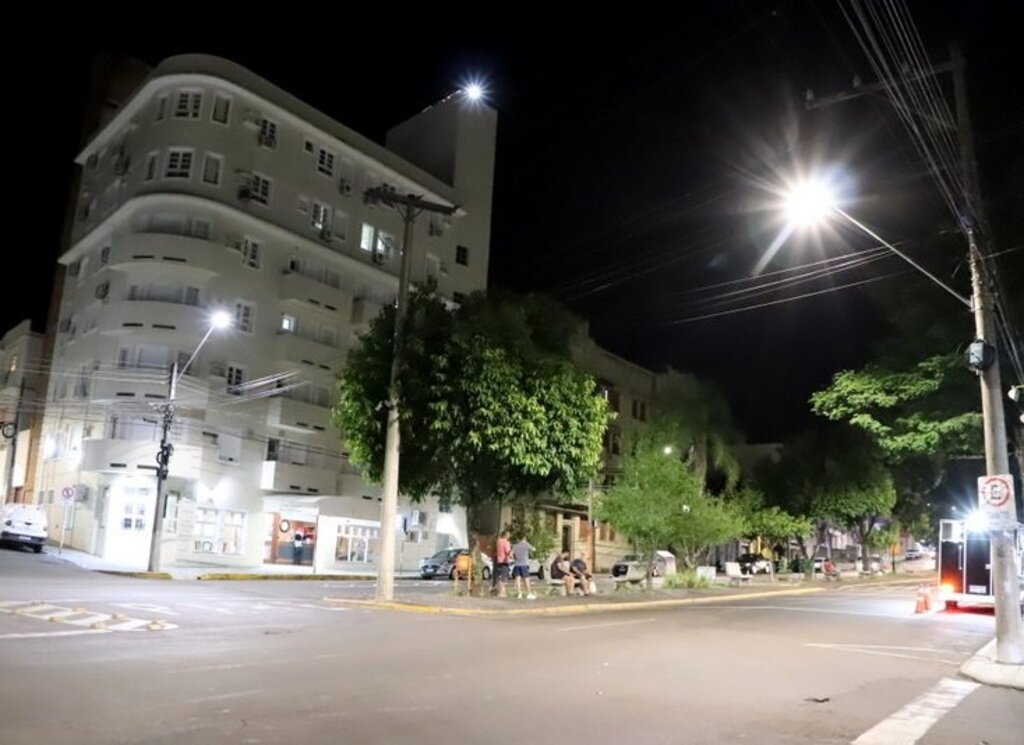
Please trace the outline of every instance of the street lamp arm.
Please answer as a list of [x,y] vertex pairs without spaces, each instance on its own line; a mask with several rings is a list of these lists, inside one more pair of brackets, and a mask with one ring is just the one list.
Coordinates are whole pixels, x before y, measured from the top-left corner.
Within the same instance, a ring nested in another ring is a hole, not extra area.
[[176,389],[176,385],[185,374],[188,369],[212,334],[216,327],[211,326],[207,331],[191,355],[182,367],[175,373],[171,383],[172,390]]
[[925,275],[964,305],[969,309],[973,309],[973,305],[970,299],[960,294],[932,273],[862,223],[840,208],[832,205],[833,211],[889,249],[916,269]]

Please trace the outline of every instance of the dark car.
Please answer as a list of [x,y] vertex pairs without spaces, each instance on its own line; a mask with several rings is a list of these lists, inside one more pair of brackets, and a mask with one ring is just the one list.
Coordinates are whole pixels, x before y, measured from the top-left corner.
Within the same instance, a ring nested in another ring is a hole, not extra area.
[[420,560],[419,569],[421,577],[427,579],[438,577],[453,579],[456,571],[455,565],[457,556],[470,553],[467,548],[453,548],[439,551],[432,556]]
[[749,575],[758,574],[769,574],[771,571],[771,564],[770,560],[759,554],[751,553],[744,553],[737,557],[741,573]]

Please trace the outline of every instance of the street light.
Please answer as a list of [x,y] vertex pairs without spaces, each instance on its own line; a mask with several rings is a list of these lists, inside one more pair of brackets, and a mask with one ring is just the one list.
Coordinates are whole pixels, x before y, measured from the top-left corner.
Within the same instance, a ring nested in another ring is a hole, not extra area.
[[[791,185],[783,201],[790,221],[775,239],[757,267],[762,268],[779,249],[796,227],[822,221],[834,215],[857,228],[893,252],[974,312],[976,342],[983,350],[996,340],[995,323],[991,308],[991,299],[982,276],[981,261],[974,229],[968,226],[966,232],[972,281],[972,298],[965,297],[843,210],[837,203],[826,182],[820,179],[808,179]],[[996,611],[996,656],[998,663],[1024,665],[1024,635],[1019,609],[1019,590],[1012,534],[1007,524],[989,526],[992,549],[991,569]],[[1009,468],[999,367],[992,354],[992,360],[972,365],[980,378],[987,476],[1009,475]]]
[[166,504],[165,486],[173,447],[169,440],[169,434],[174,418],[174,406],[177,383],[186,372],[214,331],[227,328],[232,325],[233,317],[228,312],[221,310],[213,313],[210,318],[209,327],[197,346],[179,371],[176,359],[172,364],[169,379],[169,388],[167,400],[160,407],[162,418],[162,429],[160,447],[156,457],[157,463],[157,489],[148,567],[148,571],[155,572],[160,571],[163,521]]

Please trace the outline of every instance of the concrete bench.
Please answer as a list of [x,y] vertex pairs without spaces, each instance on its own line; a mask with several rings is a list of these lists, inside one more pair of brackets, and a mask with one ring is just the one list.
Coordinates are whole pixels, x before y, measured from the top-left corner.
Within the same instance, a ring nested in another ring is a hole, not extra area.
[[742,573],[740,566],[738,562],[725,562],[725,572],[730,586],[735,585],[741,585],[745,583],[749,584],[752,579],[752,575],[747,575]]

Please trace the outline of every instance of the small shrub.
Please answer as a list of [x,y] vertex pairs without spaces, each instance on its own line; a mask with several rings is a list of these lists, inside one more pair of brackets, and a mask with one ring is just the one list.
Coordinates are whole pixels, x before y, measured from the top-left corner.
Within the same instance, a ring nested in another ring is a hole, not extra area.
[[699,576],[695,571],[691,570],[686,571],[673,574],[669,574],[664,577],[664,587],[667,589],[697,589],[710,587],[711,583],[704,577]]

